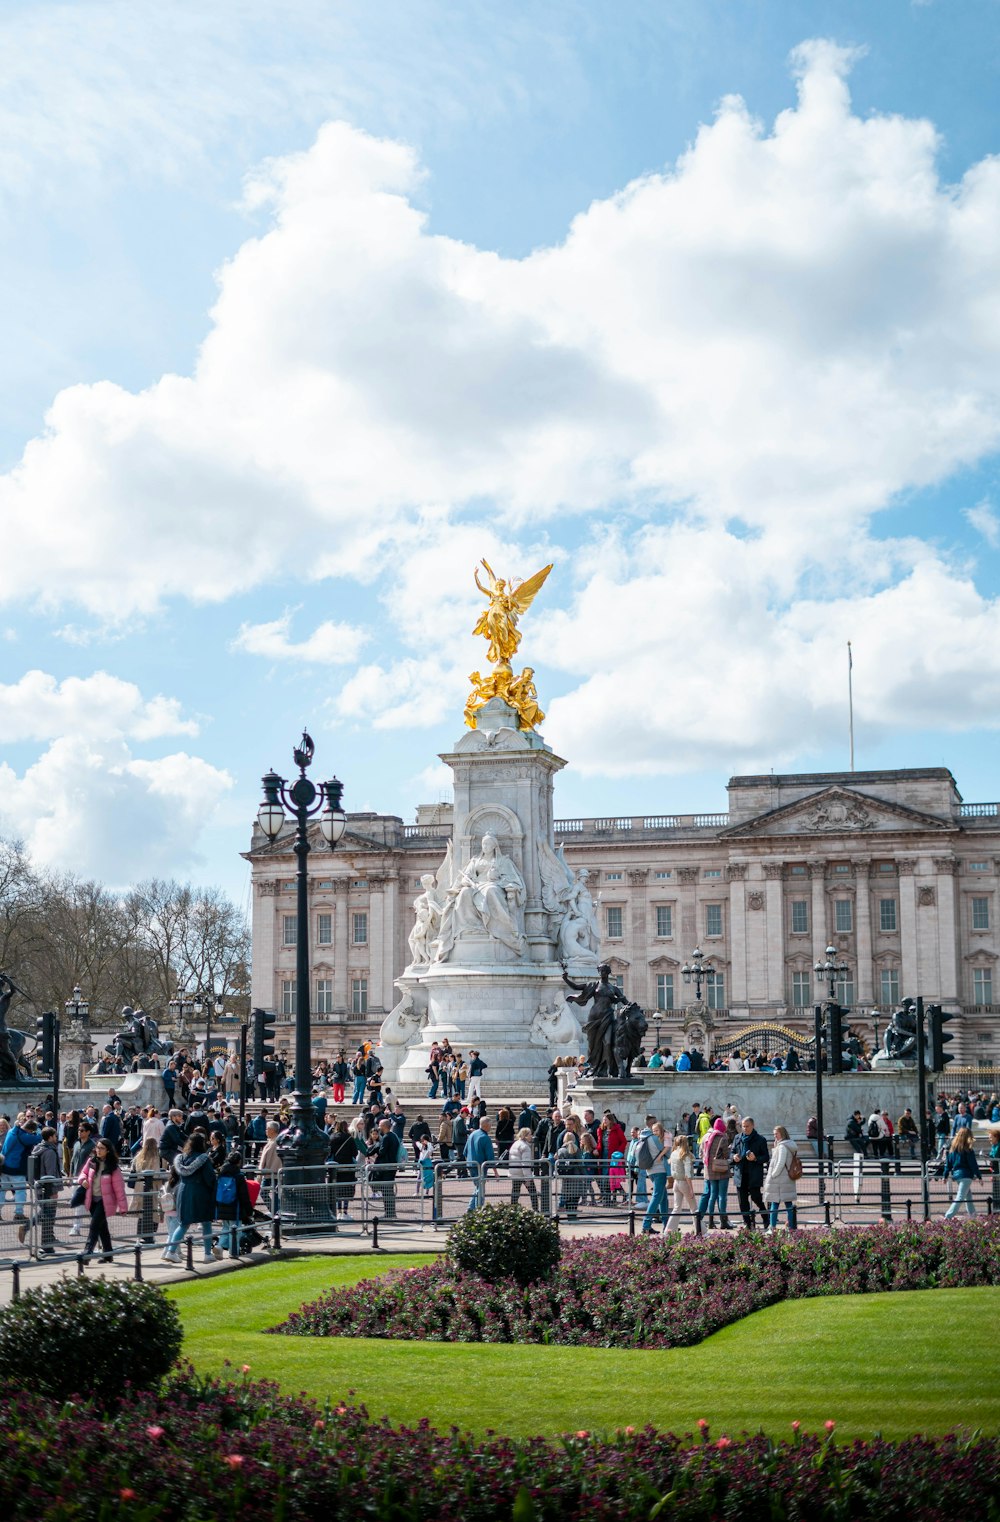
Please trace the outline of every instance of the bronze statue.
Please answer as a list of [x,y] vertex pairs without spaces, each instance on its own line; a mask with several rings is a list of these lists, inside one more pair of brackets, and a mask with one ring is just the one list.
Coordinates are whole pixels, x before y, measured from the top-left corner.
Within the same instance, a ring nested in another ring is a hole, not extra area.
[[588,1040],[588,1064],[592,1076],[618,1076],[618,1062],[615,1055],[615,1022],[616,1006],[630,1003],[622,992],[611,980],[611,968],[607,963],[598,967],[599,981],[580,983],[570,978],[563,965],[563,982],[577,993],[566,996],[568,1001],[585,1007],[592,1000],[593,1007],[583,1028]]
[[117,1058],[130,1062],[136,1058],[154,1055],[172,1055],[173,1043],[161,1041],[158,1036],[158,1022],[141,1008],[135,1009],[127,1005],[122,1008],[122,1019],[126,1022],[124,1029],[117,1033],[107,1049]]
[[8,1027],[7,1014],[15,992],[22,993],[5,973],[0,973],[0,1082],[17,1085],[31,1081],[21,1067],[22,1055],[27,1040],[25,1033]]
[[883,1052],[886,1057],[896,1061],[915,1056],[917,1043],[917,1021],[915,999],[907,998],[901,1002],[900,1007],[893,1012],[883,1037]]

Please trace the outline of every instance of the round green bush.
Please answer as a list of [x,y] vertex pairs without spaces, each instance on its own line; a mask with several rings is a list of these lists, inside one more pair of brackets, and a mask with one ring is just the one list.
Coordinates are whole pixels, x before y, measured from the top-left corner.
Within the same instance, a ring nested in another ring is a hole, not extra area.
[[558,1226],[555,1221],[515,1205],[486,1205],[467,1214],[452,1226],[447,1239],[447,1254],[454,1264],[491,1282],[512,1278],[524,1286],[548,1277],[559,1262],[561,1250]]
[[176,1306],[156,1287],[143,1283],[77,1278],[32,1291],[0,1312],[0,1382],[27,1385],[60,1400],[83,1394],[106,1406],[115,1406],[127,1385],[139,1389],[155,1389],[177,1359],[182,1344],[182,1326]]

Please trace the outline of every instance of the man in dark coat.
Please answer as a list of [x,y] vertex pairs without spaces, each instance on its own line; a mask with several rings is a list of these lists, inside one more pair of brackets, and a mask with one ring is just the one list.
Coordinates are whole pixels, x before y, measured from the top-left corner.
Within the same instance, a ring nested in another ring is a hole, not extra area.
[[383,1201],[385,1220],[396,1219],[396,1176],[398,1167],[403,1158],[403,1144],[393,1131],[390,1120],[383,1118],[379,1123],[367,1153],[373,1160],[371,1175],[372,1188],[380,1194]]
[[740,1210],[747,1230],[754,1226],[751,1201],[760,1212],[762,1227],[766,1224],[767,1217],[762,1197],[762,1187],[769,1158],[769,1149],[766,1140],[755,1128],[754,1120],[750,1117],[745,1117],[742,1122],[742,1128],[733,1145],[732,1156]]

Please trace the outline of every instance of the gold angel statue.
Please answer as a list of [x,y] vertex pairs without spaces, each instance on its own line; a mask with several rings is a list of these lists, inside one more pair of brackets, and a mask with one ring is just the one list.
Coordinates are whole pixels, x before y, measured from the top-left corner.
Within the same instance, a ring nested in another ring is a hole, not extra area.
[[481,563],[490,580],[485,587],[480,579],[477,567],[474,573],[477,586],[489,599],[489,605],[481,614],[473,631],[474,635],[483,635],[489,641],[488,658],[493,665],[510,664],[517,652],[522,637],[517,627],[519,615],[528,608],[552,569],[551,563],[522,583],[497,577],[484,558]]

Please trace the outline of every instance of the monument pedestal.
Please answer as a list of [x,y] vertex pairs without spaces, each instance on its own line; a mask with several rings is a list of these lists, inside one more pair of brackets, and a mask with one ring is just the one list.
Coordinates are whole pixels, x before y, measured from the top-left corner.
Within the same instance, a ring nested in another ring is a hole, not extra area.
[[[454,831],[451,845],[430,892],[417,903],[435,911],[436,925],[419,950],[425,960],[412,962],[396,982],[404,997],[382,1024],[379,1055],[384,1067],[384,1081],[399,1093],[426,1093],[430,1047],[445,1040],[466,1059],[472,1049],[486,1061],[485,1093],[530,1097],[546,1091],[548,1067],[556,1056],[580,1053],[583,1044],[579,1021],[565,1002],[558,940],[565,915],[551,888],[552,874],[564,873],[566,885],[580,886],[554,852],[553,779],[565,764],[534,730],[519,729],[517,711],[497,697],[477,712],[477,729],[466,732],[442,758],[454,774]],[[588,966],[577,951],[570,964],[578,976],[593,977],[597,956]]]

